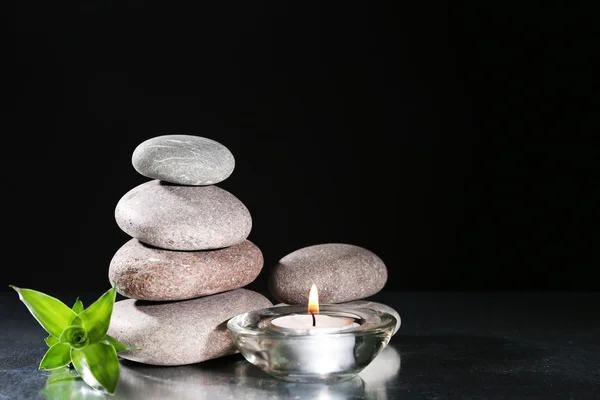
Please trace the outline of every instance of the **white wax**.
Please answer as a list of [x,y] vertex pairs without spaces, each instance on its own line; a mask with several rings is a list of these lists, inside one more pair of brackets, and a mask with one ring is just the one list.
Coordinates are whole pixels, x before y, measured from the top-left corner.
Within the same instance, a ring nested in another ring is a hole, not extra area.
[[313,327],[313,314],[291,314],[272,319],[271,324],[285,330],[289,330],[304,335],[308,338],[312,337],[309,344],[304,340],[290,340],[285,346],[281,356],[306,373],[319,374],[329,374],[349,370],[355,363],[355,339],[354,335],[341,336],[335,334],[360,325],[351,318],[340,317],[318,314],[314,314],[316,323]]
[[288,345],[292,348],[296,347],[293,351],[293,359],[298,366],[307,373],[318,374],[325,374],[336,373],[346,371],[355,364],[355,344],[356,339],[353,335],[333,337],[328,335],[312,336],[316,339],[308,347],[300,341],[292,341]]
[[316,324],[313,326],[313,314],[293,314],[276,318],[271,321],[272,324],[281,328],[286,328],[294,330],[325,330],[328,332],[339,330],[347,329],[358,325],[351,318],[341,317],[334,317],[326,315],[316,314],[314,315]]

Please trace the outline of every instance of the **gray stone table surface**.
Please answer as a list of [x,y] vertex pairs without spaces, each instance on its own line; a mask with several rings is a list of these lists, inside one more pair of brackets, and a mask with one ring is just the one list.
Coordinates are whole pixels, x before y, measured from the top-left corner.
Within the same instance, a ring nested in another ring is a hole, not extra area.
[[[65,387],[62,392],[44,391],[48,374],[36,369],[45,351],[45,333],[11,289],[0,293],[0,399],[95,399],[102,398],[127,399],[458,399],[600,399],[600,293],[448,292],[381,292],[369,299],[395,307],[402,319],[402,326],[385,350],[355,379],[337,384],[295,384],[275,379],[259,370],[237,354],[193,365],[174,367],[154,367],[121,360],[121,380],[114,396],[97,395],[83,384]],[[102,293],[49,293],[69,304],[79,295],[87,305]]]

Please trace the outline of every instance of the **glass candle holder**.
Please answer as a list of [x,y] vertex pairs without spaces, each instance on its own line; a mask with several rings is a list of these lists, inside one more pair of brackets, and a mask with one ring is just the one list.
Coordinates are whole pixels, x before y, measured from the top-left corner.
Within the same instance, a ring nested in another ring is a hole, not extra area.
[[272,376],[288,381],[297,382],[330,382],[347,380],[355,376],[371,362],[389,342],[393,334],[397,322],[393,314],[369,308],[330,304],[321,306],[318,314],[310,314],[306,312],[306,307],[295,305],[266,308],[241,314],[230,319],[227,325],[236,346],[245,359]]

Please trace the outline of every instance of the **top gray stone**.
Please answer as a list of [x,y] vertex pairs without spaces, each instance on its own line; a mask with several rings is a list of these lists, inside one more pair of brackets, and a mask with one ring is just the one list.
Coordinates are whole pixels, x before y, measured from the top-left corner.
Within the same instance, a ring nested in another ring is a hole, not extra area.
[[350,244],[338,243],[326,243],[301,248],[285,256],[270,270],[268,278],[269,291],[277,301],[289,304],[308,304],[308,294],[313,282],[317,285],[320,303],[338,303],[362,299],[375,294],[381,290],[387,281],[388,274],[386,266],[380,258],[372,252],[364,248]]
[[135,170],[142,175],[152,179],[156,179],[175,184],[186,185],[209,185],[221,182],[228,178],[234,170],[235,160],[230,150],[219,142],[204,137],[182,134],[172,134],[151,138],[143,142],[136,147],[132,155],[132,163]]

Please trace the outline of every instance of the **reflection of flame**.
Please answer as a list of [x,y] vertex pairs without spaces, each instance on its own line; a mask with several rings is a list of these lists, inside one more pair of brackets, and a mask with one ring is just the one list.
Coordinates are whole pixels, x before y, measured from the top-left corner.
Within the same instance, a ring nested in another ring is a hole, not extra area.
[[313,283],[309,293],[308,308],[308,313],[314,314],[318,314],[319,312],[319,306],[318,291],[316,286],[317,285]]

